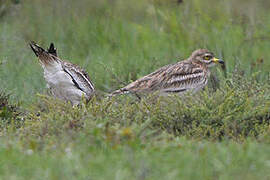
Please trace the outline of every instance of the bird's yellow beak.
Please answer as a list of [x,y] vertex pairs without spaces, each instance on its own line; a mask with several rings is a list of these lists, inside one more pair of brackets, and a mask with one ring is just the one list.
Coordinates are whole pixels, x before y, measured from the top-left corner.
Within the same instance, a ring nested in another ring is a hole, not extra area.
[[222,64],[226,63],[222,60],[214,57],[213,60],[214,63],[218,63]]

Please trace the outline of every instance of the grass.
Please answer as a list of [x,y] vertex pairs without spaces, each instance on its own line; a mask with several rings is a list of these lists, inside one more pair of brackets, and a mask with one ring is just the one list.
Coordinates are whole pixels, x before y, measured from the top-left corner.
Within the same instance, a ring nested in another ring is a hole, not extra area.
[[[255,1],[237,0],[220,1],[210,0],[205,1],[191,0],[178,4],[174,1],[165,0],[145,1],[104,0],[58,1],[29,1],[0,1],[0,82],[1,86],[0,103],[0,179],[200,179],[269,179],[270,155],[270,108],[269,65],[269,36],[270,16],[268,12],[269,2],[265,0]],[[140,102],[134,96],[122,96],[109,99],[104,98],[104,94],[112,91],[166,64],[176,62],[189,56],[192,51],[198,48],[207,48],[226,61],[227,68],[225,73],[219,68],[214,68],[212,73],[217,79],[211,82],[207,88],[194,96],[178,97],[158,97],[154,94],[144,97]],[[86,69],[98,90],[98,94],[89,104],[76,108],[47,96],[41,67],[28,45],[32,39],[45,47],[54,42],[61,58],[67,59]]]
[[[122,145],[118,148],[113,148],[109,146],[93,145],[90,138],[87,142],[85,137],[77,136],[76,140],[62,146],[55,145],[51,144],[51,147],[45,151],[39,152],[28,150],[23,150],[20,148],[12,146],[7,147],[3,144],[0,152],[2,165],[0,171],[3,178],[23,179],[177,179],[181,178],[186,179],[195,179],[199,178],[206,179],[223,179],[240,178],[253,179],[257,178],[262,179],[269,179],[269,161],[264,160],[269,158],[269,146],[249,141],[243,144],[231,143],[220,143],[188,141],[182,138],[174,141],[174,143],[166,142],[156,145],[142,147],[136,142]],[[257,158],[254,154],[260,155]]]

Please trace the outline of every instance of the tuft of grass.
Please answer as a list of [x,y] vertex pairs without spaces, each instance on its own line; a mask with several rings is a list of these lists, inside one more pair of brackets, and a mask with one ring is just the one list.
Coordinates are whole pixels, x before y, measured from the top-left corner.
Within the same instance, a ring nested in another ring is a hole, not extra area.
[[11,104],[10,101],[10,95],[5,93],[1,91],[0,94],[0,131],[5,129],[11,126],[15,128],[18,128],[22,126],[23,124],[23,119],[20,115],[23,113],[19,110],[19,108],[17,104]]

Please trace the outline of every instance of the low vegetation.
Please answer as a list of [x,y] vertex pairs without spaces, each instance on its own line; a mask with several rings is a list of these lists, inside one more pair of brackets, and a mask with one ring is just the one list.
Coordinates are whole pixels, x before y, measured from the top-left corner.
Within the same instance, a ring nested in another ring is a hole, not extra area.
[[11,126],[14,128],[20,128],[23,123],[23,119],[19,116],[23,114],[22,113],[19,109],[18,105],[14,104],[12,104],[9,102],[10,98],[10,95],[5,94],[4,92],[0,92],[0,128],[2,131],[6,129],[7,127]]

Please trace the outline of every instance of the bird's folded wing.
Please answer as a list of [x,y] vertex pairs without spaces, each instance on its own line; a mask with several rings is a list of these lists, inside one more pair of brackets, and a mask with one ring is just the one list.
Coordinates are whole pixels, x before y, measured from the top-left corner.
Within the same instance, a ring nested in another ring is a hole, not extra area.
[[198,86],[202,85],[207,81],[206,72],[202,69],[198,67],[194,66],[190,64],[175,64],[171,65],[165,66],[150,74],[139,79],[123,88],[122,87],[122,91],[151,91],[174,92],[180,92],[185,91],[189,89],[198,87]]
[[73,64],[67,62],[63,62],[62,64],[63,70],[71,76],[72,80],[73,81],[75,86],[79,89],[87,94],[91,94],[94,90],[94,88],[93,84],[90,79],[87,73],[83,70],[77,66]]
[[123,94],[135,92],[148,91],[150,91],[149,86],[150,85],[148,85],[153,78],[171,66],[173,65],[168,65],[163,67],[162,67],[152,73],[141,78],[131,83],[126,86],[111,93],[110,96],[120,95]]
[[179,73],[170,74],[168,80],[166,81],[162,84],[162,88],[160,90],[163,92],[170,93],[174,93],[183,92],[190,89],[194,89],[202,87],[207,84],[207,76],[205,71],[197,69],[194,73],[178,74]]
[[170,68],[174,64],[170,64],[160,68],[157,70],[135,81],[129,84],[123,88],[122,87],[122,92],[123,90],[126,91],[134,92],[139,91],[150,91],[158,89],[161,86],[164,76],[166,76],[166,70]]

